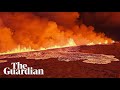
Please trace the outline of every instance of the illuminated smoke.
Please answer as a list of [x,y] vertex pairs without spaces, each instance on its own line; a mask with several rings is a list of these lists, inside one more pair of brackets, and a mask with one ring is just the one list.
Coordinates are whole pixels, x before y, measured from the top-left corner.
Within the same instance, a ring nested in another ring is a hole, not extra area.
[[30,47],[33,49],[46,48],[51,47],[57,45],[62,47],[63,46],[67,44],[71,37],[76,44],[77,45],[86,45],[92,43],[97,44],[101,43],[105,43],[107,39],[107,43],[111,43],[112,41],[112,40],[108,38],[102,33],[95,33],[94,31],[94,27],[92,26],[87,26],[83,24],[79,26],[79,25],[76,24],[76,21],[79,16],[80,15],[76,12],[35,12],[37,13],[29,12],[19,12],[21,13],[15,12],[1,12],[0,15],[0,52],[4,52],[8,50],[11,50],[18,47],[19,45],[25,47]]
[[74,22],[78,19],[76,18],[79,18],[79,13],[75,12],[38,12],[34,14],[41,16],[40,17],[48,18],[50,21],[53,21],[57,23],[57,25],[60,25],[66,27],[71,27],[77,23]]

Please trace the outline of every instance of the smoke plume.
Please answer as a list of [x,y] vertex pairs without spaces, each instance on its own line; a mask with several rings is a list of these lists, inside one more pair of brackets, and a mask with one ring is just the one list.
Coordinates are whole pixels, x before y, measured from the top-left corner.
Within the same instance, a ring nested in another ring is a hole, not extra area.
[[94,31],[94,27],[92,26],[87,26],[83,24],[79,26],[76,23],[77,18],[81,15],[80,14],[76,12],[33,12],[1,12],[0,15],[0,52],[4,52],[8,50],[10,50],[17,47],[18,45],[26,47],[30,47],[34,49],[40,49],[38,48],[43,47],[45,48],[57,45],[61,45],[61,46],[66,44],[71,37],[75,42],[78,45],[82,45],[87,44],[92,42],[96,43],[100,42],[104,42],[107,39],[109,43],[112,40],[108,38],[102,33],[95,33]]

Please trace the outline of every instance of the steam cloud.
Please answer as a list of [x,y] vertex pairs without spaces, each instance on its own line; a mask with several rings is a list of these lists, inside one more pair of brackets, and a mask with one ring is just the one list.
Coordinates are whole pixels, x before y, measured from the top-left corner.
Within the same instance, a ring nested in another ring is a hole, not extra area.
[[79,26],[75,22],[79,16],[79,13],[75,12],[33,12],[35,13],[31,12],[1,12],[0,15],[0,52],[4,52],[8,50],[10,50],[17,47],[19,45],[26,47],[31,47],[34,49],[38,49],[41,47],[48,47],[56,45],[65,45],[70,38],[73,38],[76,44],[79,45],[87,44],[88,43],[93,42],[95,43],[102,42],[106,39],[108,39],[108,41],[111,41],[111,39],[107,38],[104,34],[100,33],[95,33],[94,31],[94,27],[92,26],[87,26],[83,24]]

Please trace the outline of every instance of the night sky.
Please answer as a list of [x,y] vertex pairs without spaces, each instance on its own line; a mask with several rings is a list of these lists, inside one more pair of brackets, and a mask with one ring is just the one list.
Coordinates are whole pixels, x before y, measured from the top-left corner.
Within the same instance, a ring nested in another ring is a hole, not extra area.
[[120,12],[80,12],[80,18],[82,19],[82,23],[83,23],[89,26],[90,25],[91,25],[95,27],[95,31],[98,32],[104,32],[106,36],[113,38],[112,39],[120,41]]

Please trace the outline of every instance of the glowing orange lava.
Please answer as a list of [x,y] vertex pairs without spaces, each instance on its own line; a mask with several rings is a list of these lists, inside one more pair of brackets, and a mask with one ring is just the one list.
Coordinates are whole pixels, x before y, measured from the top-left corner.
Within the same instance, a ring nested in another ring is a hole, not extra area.
[[[24,47],[21,47],[20,45],[16,48],[12,50],[6,51],[8,52],[0,53],[0,55],[7,54],[12,54],[17,53],[24,52],[37,51],[50,49],[61,48],[75,46],[77,46],[73,39],[71,38],[70,38],[67,43],[66,45],[61,46],[57,45],[46,48],[42,47],[41,48],[36,50],[31,48],[32,47],[26,47],[28,48]],[[105,42],[100,42],[96,43],[92,42],[87,44],[87,45],[91,45],[102,44],[109,44],[107,40],[103,41]],[[110,42],[112,43],[116,42],[114,41]]]

